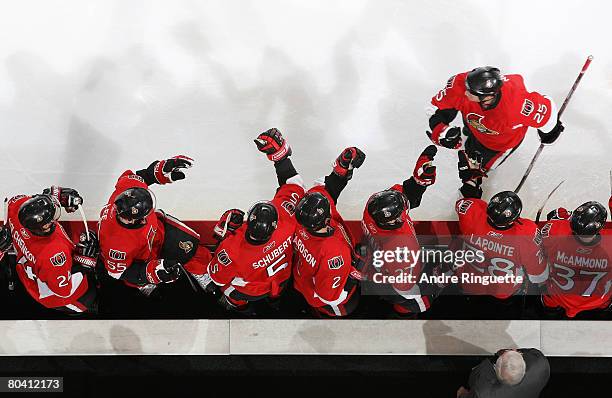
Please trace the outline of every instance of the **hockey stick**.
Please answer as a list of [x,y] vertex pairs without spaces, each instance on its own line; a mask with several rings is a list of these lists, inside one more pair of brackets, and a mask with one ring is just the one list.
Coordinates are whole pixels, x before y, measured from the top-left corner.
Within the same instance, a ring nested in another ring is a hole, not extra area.
[[191,275],[186,270],[182,264],[178,263],[178,266],[181,271],[185,276],[194,291],[194,292],[198,293],[199,291],[197,287],[195,285],[191,278]]
[[82,208],[82,205],[79,205],[78,208],[79,211],[85,227],[86,235],[86,240],[90,239],[89,238],[89,230],[86,218],[84,212]]
[[565,181],[566,180],[563,180],[551,191],[545,199],[540,208],[538,209],[535,221],[537,225],[539,221],[543,210],[547,202],[556,191]]
[[[583,66],[572,87],[566,97],[558,113],[558,121],[564,112],[571,98],[582,78],[584,74],[588,68],[590,64],[593,59],[593,55],[589,55]],[[545,145],[541,143],[526,171],[514,192],[518,193],[522,187],[530,173],[533,168],[536,161],[540,155]]]
[[[7,267],[7,287],[10,292],[14,291],[15,286],[14,277],[11,264],[9,263]],[[8,197],[5,197],[4,201],[3,216],[3,228],[9,228],[8,223]],[[10,253],[13,249],[9,249],[6,254]]]

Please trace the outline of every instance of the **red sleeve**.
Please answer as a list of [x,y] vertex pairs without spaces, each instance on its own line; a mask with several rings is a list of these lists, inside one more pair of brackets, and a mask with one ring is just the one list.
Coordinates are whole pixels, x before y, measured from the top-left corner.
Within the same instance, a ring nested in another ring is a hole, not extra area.
[[221,286],[229,285],[237,274],[236,273],[236,265],[233,261],[237,260],[235,254],[231,249],[231,243],[233,236],[227,238],[223,241],[221,243],[213,255],[208,267],[208,273],[215,284]]
[[556,104],[548,97],[536,92],[528,92],[524,85],[523,78],[519,75],[508,75],[506,77],[512,80],[516,87],[516,103],[516,107],[518,114],[518,123],[527,126],[543,130],[544,132],[548,132],[556,125],[557,119],[557,111]]
[[472,198],[464,198],[458,200],[455,205],[455,209],[458,215],[460,228],[462,230],[469,230],[475,216],[476,217],[481,217],[483,212],[483,208],[486,209],[486,202],[480,199]]
[[465,79],[467,75],[467,71],[456,75],[449,78],[446,84],[431,100],[431,104],[440,109],[458,109],[459,102],[464,97],[465,89]]
[[281,186],[277,191],[272,201],[276,206],[278,210],[282,212],[284,210],[289,216],[293,217],[295,212],[295,208],[304,195],[304,190],[303,186],[296,184],[290,183],[286,183]]
[[549,275],[549,271],[547,263],[545,259],[541,232],[533,222],[528,220],[523,220],[524,230],[518,238],[521,242],[520,249],[521,262],[524,267],[530,282],[536,284],[541,284],[547,281]]
[[352,267],[352,258],[349,248],[345,245],[339,244],[334,247],[328,248],[325,253],[320,259],[319,267],[317,272],[314,276],[314,292],[322,301],[329,305],[340,305],[346,298],[347,294],[344,290],[347,281]]
[[131,170],[126,170],[119,178],[115,186],[115,190],[109,199],[109,203],[114,202],[115,197],[127,189],[137,187],[144,188],[148,188],[148,186],[141,177],[136,174]]

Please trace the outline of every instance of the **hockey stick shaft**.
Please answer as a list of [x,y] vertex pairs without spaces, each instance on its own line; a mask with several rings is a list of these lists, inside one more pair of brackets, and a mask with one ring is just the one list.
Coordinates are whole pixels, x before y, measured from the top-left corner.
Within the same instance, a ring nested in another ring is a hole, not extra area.
[[191,276],[188,272],[184,267],[183,265],[179,263],[178,266],[179,268],[185,276],[195,293],[199,292],[198,288],[195,285],[191,278]]
[[[10,264],[6,267],[7,271],[7,287],[9,291],[14,291],[14,277],[12,269],[12,267]],[[5,197],[4,201],[3,210],[3,223],[4,228],[9,228],[8,219],[8,197]]]
[[86,240],[90,239],[89,238],[89,230],[87,222],[82,206],[78,206],[78,209],[79,211],[84,224],[86,235]]
[[545,207],[545,206],[548,201],[552,196],[565,181],[566,180],[563,180],[550,192],[544,201],[539,209],[538,209],[535,222],[538,223],[540,219],[542,212]]
[[[558,113],[558,120],[564,112],[568,104],[583,76],[590,64],[593,59],[593,55],[589,55],[587,59],[575,81],[565,99]],[[536,161],[539,157],[545,145],[540,144],[526,171],[514,192],[518,193],[522,187],[530,173],[533,168]]]

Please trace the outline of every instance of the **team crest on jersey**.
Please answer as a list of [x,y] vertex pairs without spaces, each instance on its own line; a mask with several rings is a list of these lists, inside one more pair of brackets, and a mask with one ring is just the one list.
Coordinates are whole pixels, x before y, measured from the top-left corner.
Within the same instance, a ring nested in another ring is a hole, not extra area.
[[295,212],[295,207],[296,207],[295,203],[294,203],[290,201],[284,201],[281,203],[281,207],[291,216],[293,216]]
[[473,203],[472,201],[468,200],[464,200],[462,201],[461,201],[458,207],[457,211],[461,214],[465,215]]
[[229,256],[225,249],[222,249],[217,255],[218,260],[222,265],[226,266],[230,264],[231,264],[232,261]]
[[482,124],[482,120],[484,116],[474,113],[469,113],[466,118],[468,124],[479,132],[484,134],[493,135],[499,135],[499,132],[492,130],[488,128]]
[[342,256],[337,256],[328,260],[328,265],[331,270],[333,270],[338,269],[344,265],[344,262]]
[[305,230],[304,229],[300,229],[298,233],[299,233],[301,237],[305,240],[308,240],[309,238],[309,237]]
[[109,258],[115,260],[121,261],[126,259],[126,252],[118,251],[120,250],[110,249],[109,252]]
[[534,103],[530,100],[529,99],[525,99],[520,113],[525,116],[529,116],[533,111],[534,107]]
[[584,247],[580,247],[576,249],[576,252],[580,254],[588,254],[592,253],[592,249]]
[[193,243],[190,241],[179,241],[178,247],[181,249],[186,253],[189,253],[193,248]]
[[28,233],[25,228],[21,228],[20,230],[21,236],[25,239],[30,239],[30,235]]
[[66,255],[63,251],[58,253],[57,253],[50,258],[50,261],[53,266],[60,267],[64,265],[66,263],[67,259]]

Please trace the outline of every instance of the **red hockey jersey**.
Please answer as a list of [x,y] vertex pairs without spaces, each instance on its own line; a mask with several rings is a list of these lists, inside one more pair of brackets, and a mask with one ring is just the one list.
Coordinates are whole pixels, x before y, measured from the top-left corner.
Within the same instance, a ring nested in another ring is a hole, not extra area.
[[85,312],[85,307],[77,301],[89,288],[87,278],[80,272],[72,273],[74,244],[58,222],[53,232],[47,236],[37,236],[30,232],[20,224],[18,217],[19,207],[32,196],[18,196],[12,198],[8,203],[8,221],[14,246],[17,253],[17,262],[16,271],[24,287],[33,298],[47,308],[67,307],[76,312]]
[[[146,188],[148,187],[142,178],[135,174],[131,170],[127,170],[121,175],[116,184],[115,189],[108,201],[107,205],[102,209],[98,226],[98,233],[100,245],[100,254],[104,262],[105,267],[109,275],[116,279],[120,278],[127,268],[131,266],[134,261],[141,261],[148,262],[159,258],[164,239],[164,225],[162,219],[157,213],[153,212],[146,217],[146,224],[138,228],[130,229],[119,224],[116,218],[114,203],[116,197],[127,189],[135,187]],[[133,285],[126,282],[129,286]]]
[[266,244],[254,245],[248,242],[245,237],[247,225],[243,225],[221,242],[208,266],[208,272],[213,282],[218,285],[223,287],[224,293],[228,294],[235,290],[242,294],[254,298],[268,295],[275,297],[280,293],[280,285],[290,277],[293,259],[293,252],[292,241],[296,226],[295,213],[295,208],[304,194],[304,189],[299,177],[299,183],[286,183],[281,186],[271,202],[277,210],[278,216],[277,227]]
[[[362,223],[362,228],[370,249],[366,261],[367,264],[373,264],[373,269],[369,270],[374,272],[389,276],[393,275],[397,276],[403,273],[413,275],[415,283],[409,283],[406,277],[406,283],[396,283],[392,284],[393,289],[400,295],[408,299],[413,299],[420,298],[420,290],[417,283],[422,271],[422,264],[420,260],[420,256],[421,248],[416,236],[411,218],[406,211],[402,217],[404,223],[400,228],[392,230],[385,230],[378,227],[368,212],[367,204],[363,214]],[[406,248],[409,261],[397,261],[397,257],[390,261],[385,261],[378,267],[373,258],[374,251],[383,252],[394,252],[398,249],[403,250]],[[403,193],[402,185],[397,184],[390,188]],[[373,275],[368,275],[368,280],[372,280]]]
[[[459,276],[459,282],[465,293],[492,295],[502,299],[509,297],[515,293],[521,288],[522,284],[519,280],[528,277],[532,284],[543,284],[548,278],[548,269],[541,246],[541,238],[536,225],[533,221],[519,217],[509,229],[501,230],[492,227],[487,220],[487,204],[484,200],[470,198],[457,200],[456,211],[459,217],[459,225],[461,233],[461,245],[460,249],[475,252],[480,249],[484,256],[484,261],[466,261],[465,265],[456,268],[455,274]],[[473,276],[488,276],[509,277],[502,283],[496,282],[486,285]]]
[[550,307],[563,307],[568,317],[573,317],[581,311],[604,308],[610,304],[612,297],[610,290],[612,283],[612,267],[609,262],[612,257],[612,235],[602,234],[600,241],[593,245],[584,245],[573,236],[569,220],[551,220],[542,229],[543,244],[550,266],[550,278],[547,284],[548,294],[543,296],[544,303]]
[[333,229],[333,235],[325,237],[316,236],[309,233],[306,228],[298,224],[293,245],[297,255],[297,261],[293,273],[295,289],[302,294],[311,307],[322,307],[327,305],[335,307],[346,303],[354,292],[356,288],[346,285],[354,268],[352,264],[353,256],[353,244],[354,240],[324,186],[315,186],[308,192],[320,192],[328,198],[331,208],[331,218],[330,225]]
[[521,75],[506,75],[501,90],[501,99],[495,108],[488,110],[483,110],[477,102],[470,101],[465,95],[466,89],[465,82],[468,72],[464,72],[451,77],[444,88],[437,93],[431,100],[431,104],[438,109],[454,109],[460,111],[465,124],[470,130],[478,141],[488,148],[497,151],[504,151],[516,147],[523,139],[529,127],[537,128],[547,132],[553,128],[557,121],[557,107],[551,99],[536,92],[527,92]]

